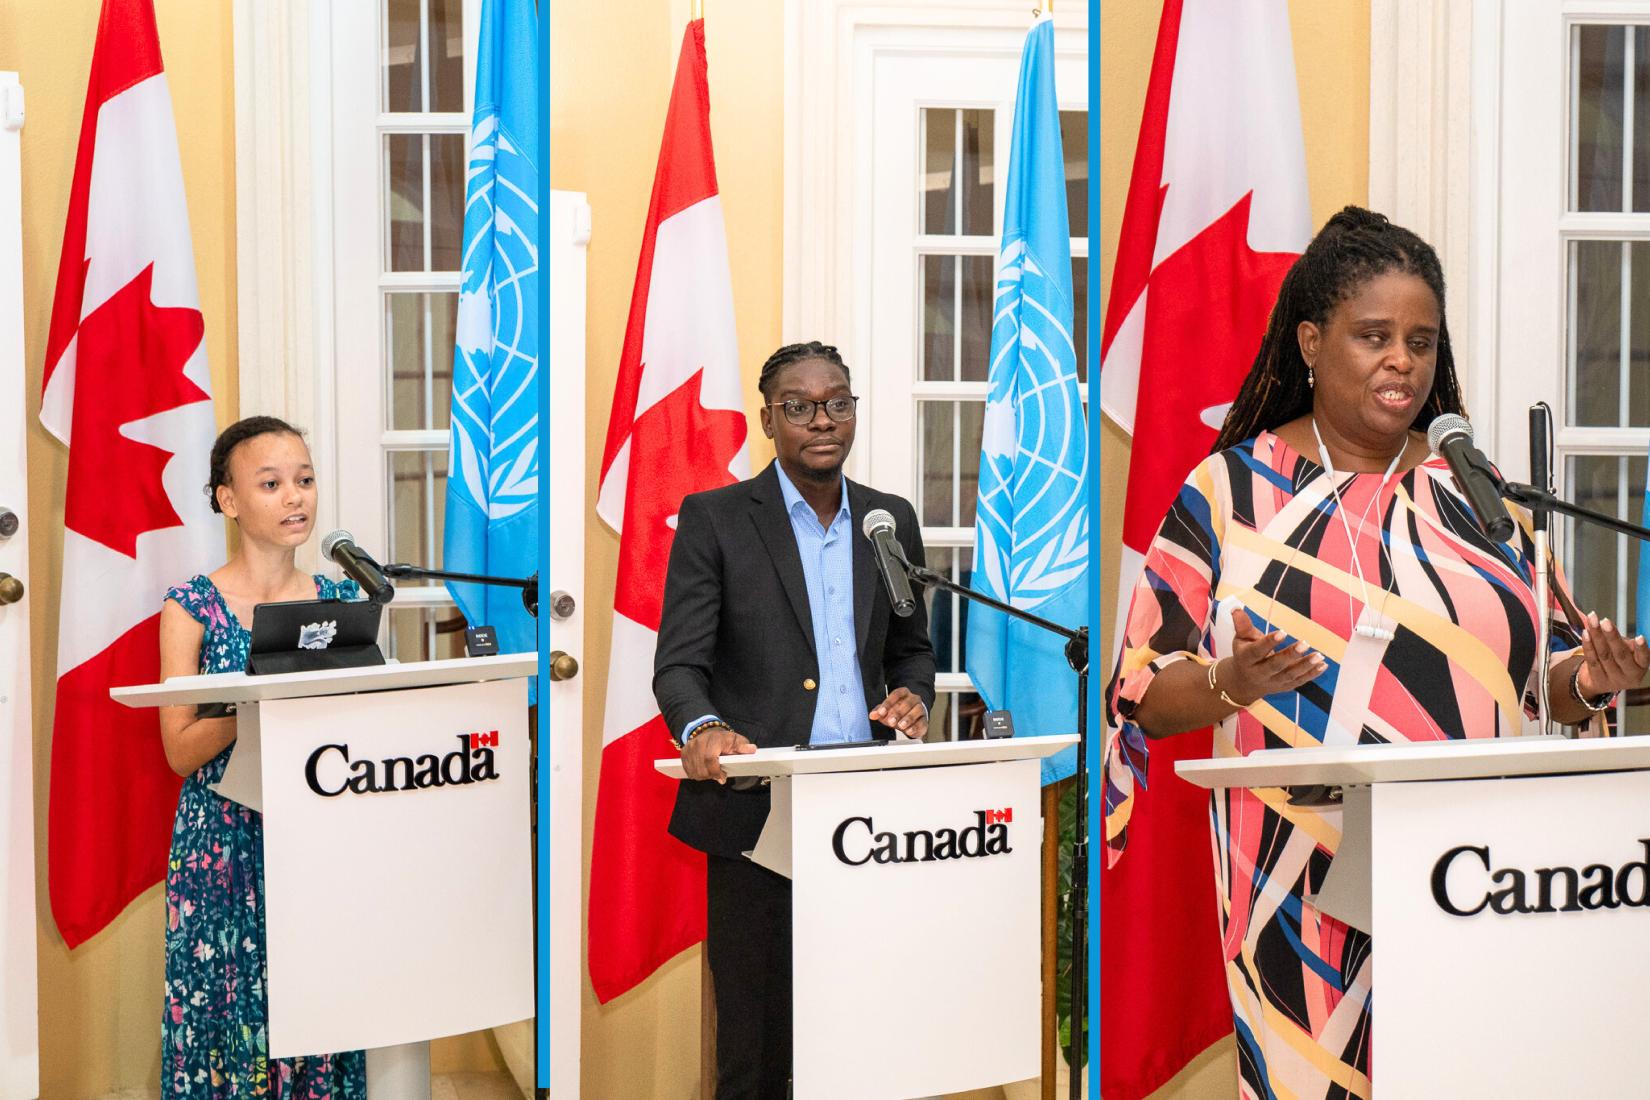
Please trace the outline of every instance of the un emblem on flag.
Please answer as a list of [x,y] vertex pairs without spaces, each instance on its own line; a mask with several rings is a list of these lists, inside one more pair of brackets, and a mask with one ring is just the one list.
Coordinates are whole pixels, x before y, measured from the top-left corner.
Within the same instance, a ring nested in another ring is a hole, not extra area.
[[1020,239],[1004,247],[998,277],[992,338],[991,387],[984,418],[977,527],[976,584],[1024,608],[1035,608],[1084,576],[1087,564],[1086,423],[1077,384],[1075,350],[1069,326],[1072,306],[1062,286],[1041,269]]

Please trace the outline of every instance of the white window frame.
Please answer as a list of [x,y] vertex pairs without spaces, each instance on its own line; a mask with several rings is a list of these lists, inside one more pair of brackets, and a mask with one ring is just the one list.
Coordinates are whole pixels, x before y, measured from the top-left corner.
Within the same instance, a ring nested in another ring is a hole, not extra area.
[[[1457,361],[1478,440],[1512,479],[1529,480],[1527,407],[1545,399],[1555,412],[1555,480],[1560,496],[1567,492],[1567,460],[1588,455],[1643,455],[1650,446],[1650,428],[1569,427],[1566,372],[1571,291],[1567,255],[1570,241],[1592,238],[1650,240],[1650,214],[1568,213],[1571,28],[1578,23],[1650,24],[1650,0],[1477,0],[1444,6],[1421,0],[1372,0],[1370,202],[1440,247],[1450,285],[1450,314]],[[1592,609],[1614,617],[1632,600],[1632,578],[1618,577],[1617,607]],[[1576,524],[1559,518],[1556,546],[1563,554]],[[1639,500],[1637,488],[1626,486],[1629,502]]]
[[[386,385],[383,290],[455,290],[459,275],[383,273],[385,218],[381,207],[382,133],[442,128],[469,134],[481,0],[463,0],[465,53],[463,113],[403,115],[380,112],[382,31],[379,0],[342,4],[235,1],[233,20],[235,40],[238,337],[240,402],[243,415],[268,412],[306,428],[323,484],[316,520],[319,530],[347,527],[363,545],[387,554],[389,523],[385,452],[446,444],[446,431],[355,430],[356,425],[384,425]],[[403,610],[452,606],[443,585],[399,586],[395,605]],[[378,377],[374,386],[340,383],[361,363],[373,364]],[[304,568],[320,567],[314,540],[300,552]]]
[[[998,185],[993,192],[993,239],[985,249],[973,238],[919,237],[918,252],[952,241],[946,252],[995,255],[1000,232],[1018,64],[1035,4],[997,0],[885,3],[869,0],[787,0],[785,19],[785,168],[783,329],[785,341],[819,339],[837,343],[855,374],[855,389],[864,396],[847,476],[916,501],[917,398],[984,399],[986,382],[913,382],[909,366],[920,354],[919,268],[914,258],[909,281],[887,267],[876,245],[891,203],[904,205],[895,221],[907,226],[915,208],[921,127],[893,135],[876,124],[875,85],[880,65],[1001,62],[1011,75],[1000,94],[926,97],[917,106],[993,109],[997,119],[993,146]],[[1075,78],[1065,80],[1073,56],[1087,57],[1088,11],[1080,4],[1060,4],[1054,12],[1063,109],[1088,109],[1086,63]],[[929,545],[967,555],[973,544],[973,528],[924,528]],[[892,158],[912,166],[905,191],[878,186],[876,167]],[[972,681],[961,670],[938,676],[940,692],[972,692]],[[878,302],[884,285],[898,286],[899,303]],[[1073,240],[1073,258],[1087,256],[1086,240]]]

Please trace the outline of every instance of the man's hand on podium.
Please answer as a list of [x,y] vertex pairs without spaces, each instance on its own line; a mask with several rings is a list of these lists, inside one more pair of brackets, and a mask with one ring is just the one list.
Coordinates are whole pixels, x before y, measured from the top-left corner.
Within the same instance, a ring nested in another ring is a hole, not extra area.
[[904,736],[916,740],[921,740],[927,732],[928,722],[927,710],[919,697],[906,688],[900,687],[891,692],[885,700],[870,712],[868,716],[871,721],[880,722],[896,730]]
[[720,763],[720,756],[750,754],[757,751],[757,747],[742,735],[724,725],[703,730],[690,738],[680,757],[689,780],[712,780],[724,785],[728,778]]

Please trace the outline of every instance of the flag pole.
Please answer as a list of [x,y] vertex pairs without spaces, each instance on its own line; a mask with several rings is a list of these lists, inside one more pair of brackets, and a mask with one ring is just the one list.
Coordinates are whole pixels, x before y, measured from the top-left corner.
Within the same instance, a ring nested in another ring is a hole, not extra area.
[[690,9],[690,21],[698,21],[704,19],[704,0],[691,0]]

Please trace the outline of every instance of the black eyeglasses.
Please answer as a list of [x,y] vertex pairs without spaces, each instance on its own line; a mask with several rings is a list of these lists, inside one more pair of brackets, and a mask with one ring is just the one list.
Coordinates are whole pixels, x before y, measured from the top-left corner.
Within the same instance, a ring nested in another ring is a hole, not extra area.
[[829,419],[840,424],[855,419],[858,396],[838,396],[821,401],[794,398],[768,403],[766,407],[778,407],[782,409],[788,422],[798,426],[804,426],[812,422],[819,407],[823,406]]

